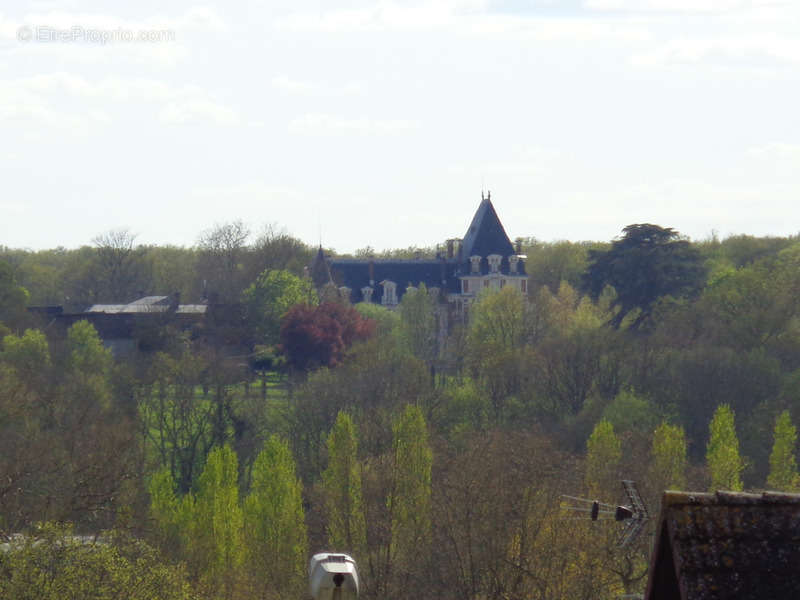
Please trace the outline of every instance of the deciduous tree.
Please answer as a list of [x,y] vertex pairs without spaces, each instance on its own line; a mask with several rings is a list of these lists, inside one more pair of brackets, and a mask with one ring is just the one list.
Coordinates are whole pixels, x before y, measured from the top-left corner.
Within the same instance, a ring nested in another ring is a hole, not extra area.
[[618,467],[622,455],[621,442],[615,433],[612,424],[604,419],[596,424],[592,433],[587,442],[587,449],[585,483],[590,495],[594,497],[599,497],[613,489],[615,481],[619,478]]
[[710,437],[706,451],[707,464],[711,477],[711,491],[722,490],[741,491],[743,488],[741,480],[741,473],[745,467],[739,452],[739,443],[734,424],[734,413],[727,404],[721,404],[717,409],[710,424]]
[[250,577],[261,597],[270,597],[271,592],[278,598],[295,598],[302,594],[305,584],[305,564],[308,552],[308,546],[302,495],[302,485],[296,476],[294,459],[286,442],[273,435],[268,440],[253,464],[251,490],[244,503],[244,537],[245,559]]
[[309,279],[302,279],[285,270],[269,270],[261,273],[257,278],[243,293],[243,300],[245,305],[248,321],[255,330],[259,343],[273,345],[279,343],[281,323],[288,312],[293,306],[298,304],[317,305],[317,296]]
[[316,307],[308,305],[295,305],[287,314],[281,328],[281,343],[289,364],[296,370],[301,371],[322,366],[336,366],[342,359],[346,351],[354,342],[364,340],[372,336],[375,330],[375,323],[362,317],[360,313],[351,307],[339,303],[325,302]]
[[422,412],[418,406],[409,404],[397,418],[393,427],[393,469],[392,485],[387,501],[391,524],[391,542],[389,552],[396,575],[403,579],[412,575],[414,559],[427,551],[431,532],[431,485],[432,451],[429,444],[427,426]]
[[769,461],[770,465],[770,471],[766,484],[773,489],[790,492],[796,492],[800,487],[800,476],[798,472],[796,458],[796,446],[797,434],[796,427],[791,423],[791,419],[788,411],[784,410],[776,420],[774,432],[774,442]]
[[413,354],[428,364],[438,355],[438,337],[436,308],[437,304],[436,298],[433,292],[428,290],[423,282],[416,290],[409,289],[403,296],[399,308],[403,337]]
[[355,426],[349,415],[342,411],[338,415],[327,441],[328,451],[328,464],[322,476],[324,493],[326,501],[327,527],[329,545],[332,549],[351,552],[356,556],[362,555],[366,547],[366,527],[362,496],[360,465],[358,461],[358,442]]
[[666,489],[682,489],[686,488],[687,447],[685,434],[682,427],[665,422],[657,427],[653,435],[650,474],[656,490],[660,491]]

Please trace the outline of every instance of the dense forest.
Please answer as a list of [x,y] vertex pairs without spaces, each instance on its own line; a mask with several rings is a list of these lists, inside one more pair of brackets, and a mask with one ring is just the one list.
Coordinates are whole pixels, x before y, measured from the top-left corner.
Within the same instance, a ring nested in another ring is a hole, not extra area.
[[[653,536],[652,528],[621,549],[618,523],[578,519],[563,508],[562,493],[622,503],[621,479],[634,479],[654,515],[663,489],[776,489],[799,492],[795,426],[800,418],[800,238],[731,237],[690,242],[671,229],[645,224],[627,226],[614,241],[585,243],[521,240],[529,282],[527,296],[509,287],[481,294],[464,321],[453,320],[444,339],[439,332],[441,297],[423,286],[404,295],[396,310],[342,301],[333,289],[314,289],[305,271],[316,251],[272,225],[255,235],[240,221],[206,230],[193,248],[140,245],[128,230],[106,232],[79,249],[28,250],[0,248],[0,534],[0,598],[301,598],[306,594],[306,564],[312,552],[327,549],[350,552],[358,563],[366,598],[518,599],[609,598],[644,590]],[[164,320],[137,331],[137,352],[116,359],[90,323],[79,320],[63,331],[29,307],[58,305],[76,313],[95,303],[127,303],[141,296],[176,294],[186,303],[215,302],[237,307],[237,318],[186,330]],[[435,255],[437,248],[410,248],[377,254],[368,247],[355,255],[402,258]]]

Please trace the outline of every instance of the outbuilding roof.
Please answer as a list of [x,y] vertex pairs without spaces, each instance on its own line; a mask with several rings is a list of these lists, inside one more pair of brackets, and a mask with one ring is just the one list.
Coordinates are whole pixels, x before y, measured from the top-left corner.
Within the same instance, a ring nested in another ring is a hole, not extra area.
[[769,492],[758,494],[719,491],[715,493],[694,493],[667,491],[664,495],[646,596],[646,600],[711,600],[757,598],[776,600],[800,598],[800,494]]

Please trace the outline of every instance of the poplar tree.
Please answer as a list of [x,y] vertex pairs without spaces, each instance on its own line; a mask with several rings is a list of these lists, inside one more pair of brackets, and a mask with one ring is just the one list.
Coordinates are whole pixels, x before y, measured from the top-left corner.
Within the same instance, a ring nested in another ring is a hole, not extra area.
[[305,515],[302,503],[302,485],[296,474],[296,464],[287,443],[274,434],[268,440],[253,464],[251,491],[244,504],[245,548],[247,564],[263,595],[272,589],[280,597],[290,598],[299,596],[305,582],[305,565],[308,549]]
[[357,555],[366,548],[366,526],[362,498],[361,475],[357,458],[358,442],[354,424],[350,416],[344,412],[339,412],[335,423],[328,438],[328,464],[322,476],[326,503],[328,542],[332,550],[345,550]]
[[587,449],[585,483],[590,495],[598,496],[613,486],[613,481],[618,477],[618,467],[622,454],[620,441],[614,432],[612,424],[604,419],[596,424],[587,442]]
[[155,530],[160,546],[171,551],[170,555],[176,553],[180,544],[180,501],[175,493],[175,482],[168,467],[163,467],[152,476],[148,486],[150,497],[150,512],[155,524]]
[[226,596],[230,596],[239,569],[243,560],[243,520],[238,491],[238,461],[235,453],[228,445],[214,449],[209,453],[205,467],[198,480],[198,488],[195,496],[187,495],[182,504],[183,516],[188,543],[200,572],[208,575],[213,586],[224,590]]
[[789,412],[785,410],[777,417],[774,432],[774,445],[769,459],[770,467],[767,483],[769,487],[780,491],[795,492],[800,488],[800,481],[795,454],[797,435],[796,427],[791,422]]
[[429,444],[427,426],[421,409],[415,405],[407,405],[393,424],[393,480],[387,504],[391,518],[391,542],[390,555],[407,564],[413,556],[422,553],[430,538],[431,486],[432,452]]
[[710,437],[707,447],[706,460],[711,476],[711,491],[721,490],[742,491],[743,487],[740,476],[744,465],[739,453],[739,444],[734,425],[734,413],[727,404],[722,404],[717,408],[710,424]]
[[662,489],[682,489],[686,488],[687,446],[685,433],[682,427],[664,422],[657,427],[653,435],[651,457],[651,478]]

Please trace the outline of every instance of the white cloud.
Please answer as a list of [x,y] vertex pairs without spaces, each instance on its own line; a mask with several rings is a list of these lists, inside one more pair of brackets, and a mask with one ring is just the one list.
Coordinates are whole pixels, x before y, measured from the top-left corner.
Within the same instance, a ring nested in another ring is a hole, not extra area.
[[119,29],[131,31],[174,30],[178,33],[199,32],[225,32],[230,29],[226,22],[210,7],[195,6],[176,16],[157,15],[138,19],[130,19],[108,14],[96,13],[85,13],[56,10],[26,14],[18,23],[36,27],[49,27],[62,30],[70,30],[74,27],[110,31]]
[[583,4],[584,8],[603,11],[649,12],[672,13],[724,13],[732,11],[789,4],[778,0],[585,0]]
[[364,92],[364,85],[357,82],[351,82],[340,85],[331,85],[324,83],[296,80],[283,75],[279,75],[272,78],[271,83],[274,88],[286,93],[299,95],[320,96],[328,96],[326,97],[357,95]]
[[239,116],[234,110],[205,99],[191,99],[169,103],[159,113],[159,120],[169,124],[181,124],[199,121],[211,121],[220,125],[235,125],[239,123]]
[[356,118],[350,118],[327,114],[311,113],[290,121],[288,128],[291,133],[311,135],[320,134],[366,134],[389,135],[397,134],[418,128],[418,123],[411,120],[398,120],[372,119],[364,117]]
[[789,65],[800,62],[800,39],[790,39],[773,34],[755,35],[731,36],[703,39],[688,39],[672,40],[649,52],[632,57],[633,65],[647,67],[665,67],[698,64],[707,64],[730,68],[744,67],[753,68]]
[[781,142],[770,142],[765,144],[751,147],[747,151],[748,156],[756,159],[768,161],[787,161],[794,162],[800,165],[800,144],[787,143]]
[[[203,89],[195,85],[172,86],[161,81],[143,78],[122,78],[114,77],[91,81],[81,76],[65,72],[57,72],[9,80],[0,80],[0,119],[13,120],[23,119],[47,126],[83,131],[92,123],[107,123],[114,119],[109,113],[110,103],[149,103],[162,105],[157,117],[163,122],[173,124],[202,121],[223,125],[237,125],[240,119],[237,111],[215,100]],[[66,95],[85,100],[86,112],[77,115],[60,108]]]
[[275,20],[272,25],[279,30],[291,32],[346,33],[396,31],[445,31],[462,35],[497,36],[530,39],[543,41],[572,40],[610,40],[618,43],[650,39],[650,32],[635,21],[617,19],[606,21],[600,19],[570,18],[545,18],[511,14],[480,12],[485,3],[434,2],[408,5],[390,1],[384,1],[367,7],[313,12],[294,12]]
[[470,165],[461,164],[450,166],[447,170],[455,175],[476,175],[491,177],[484,182],[491,188],[491,182],[513,177],[541,177],[553,173],[558,162],[565,158],[564,153],[555,149],[538,147],[526,147],[508,159],[496,160]]

